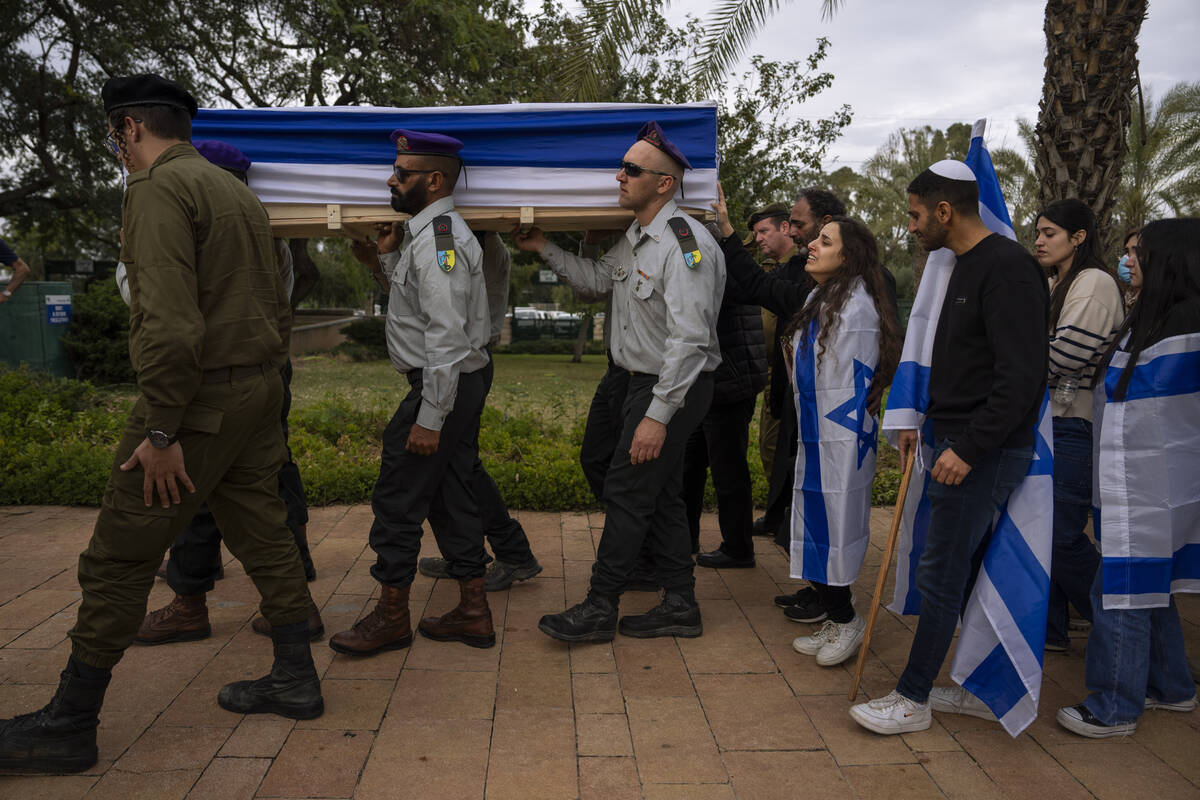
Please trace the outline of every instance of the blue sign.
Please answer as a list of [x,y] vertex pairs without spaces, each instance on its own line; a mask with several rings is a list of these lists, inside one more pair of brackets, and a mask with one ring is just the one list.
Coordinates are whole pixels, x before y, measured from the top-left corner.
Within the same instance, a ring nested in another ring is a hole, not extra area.
[[70,322],[71,316],[72,299],[71,295],[45,295],[47,325],[65,325]]

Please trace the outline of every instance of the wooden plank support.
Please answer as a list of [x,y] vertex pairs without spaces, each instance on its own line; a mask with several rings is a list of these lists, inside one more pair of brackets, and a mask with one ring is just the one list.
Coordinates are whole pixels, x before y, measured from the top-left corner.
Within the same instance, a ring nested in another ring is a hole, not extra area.
[[326,210],[327,227],[332,230],[342,230],[342,209],[340,204],[327,204]]
[[521,231],[528,231],[534,224],[534,211],[533,207],[527,206],[522,206],[520,209],[519,226]]

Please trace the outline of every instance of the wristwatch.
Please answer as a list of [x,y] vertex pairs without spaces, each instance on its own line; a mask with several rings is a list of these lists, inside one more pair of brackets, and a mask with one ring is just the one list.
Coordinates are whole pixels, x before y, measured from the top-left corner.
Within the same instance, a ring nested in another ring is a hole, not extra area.
[[147,437],[152,446],[157,449],[164,449],[175,443],[178,439],[177,435],[168,434],[164,431],[152,429],[147,429]]

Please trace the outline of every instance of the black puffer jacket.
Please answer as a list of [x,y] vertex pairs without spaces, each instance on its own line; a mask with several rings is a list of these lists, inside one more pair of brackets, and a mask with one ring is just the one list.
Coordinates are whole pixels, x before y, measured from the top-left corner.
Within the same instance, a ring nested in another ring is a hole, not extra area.
[[731,292],[727,282],[726,293],[718,315],[717,328],[722,360],[714,375],[713,405],[734,403],[755,397],[767,383],[767,351],[764,339],[761,314],[758,306],[737,304],[735,300],[736,292]]

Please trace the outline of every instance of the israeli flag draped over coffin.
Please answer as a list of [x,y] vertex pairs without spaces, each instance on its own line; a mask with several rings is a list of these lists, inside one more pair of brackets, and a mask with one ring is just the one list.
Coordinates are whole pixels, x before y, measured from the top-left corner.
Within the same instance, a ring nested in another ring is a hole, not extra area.
[[357,106],[237,109],[200,109],[193,125],[194,139],[218,139],[236,146],[253,161],[248,183],[263,203],[322,204],[387,204],[386,187],[396,152],[387,135],[397,127],[448,134],[465,142],[461,155],[468,168],[454,195],[459,206],[525,206],[610,207],[616,204],[615,176],[620,161],[644,123],[655,119],[695,168],[685,174],[683,193],[688,205],[707,209],[717,196],[716,103],[709,101],[677,105],[633,104],[521,104],[432,108],[394,108]]
[[1105,609],[1140,609],[1167,606],[1172,592],[1200,592],[1200,332],[1167,338],[1141,351],[1123,401],[1113,398],[1120,377],[1129,362],[1129,353],[1117,350],[1110,363],[1102,386],[1096,386],[1095,441],[1095,482],[1099,504],[1097,534],[1101,543],[1103,604]]
[[[985,702],[1012,736],[1016,736],[1036,718],[1040,686],[1049,590],[1053,496],[1052,421],[1046,397],[1038,420],[1034,458],[1026,478],[997,513],[994,530],[965,610],[950,677]],[[887,435],[902,429],[918,429],[922,438],[903,514],[897,558],[895,592],[889,609],[897,613],[918,614],[921,608],[915,575],[928,531],[930,507],[926,492],[929,483],[933,441],[932,422],[924,416],[929,404],[929,371],[936,327],[955,257],[947,248],[930,254],[914,303],[898,370],[891,387],[882,428]],[[982,139],[986,120],[976,121],[966,162],[979,183],[981,217],[991,230],[1016,240],[1000,187]]]
[[874,303],[860,278],[851,292],[822,350],[817,344],[820,326],[815,319],[805,338],[798,330],[793,338],[794,361],[793,384],[798,420],[798,440],[792,510],[791,576],[838,586],[850,585],[858,576],[869,542],[869,515],[877,452],[878,422],[866,409],[866,397],[878,363],[879,318]]

